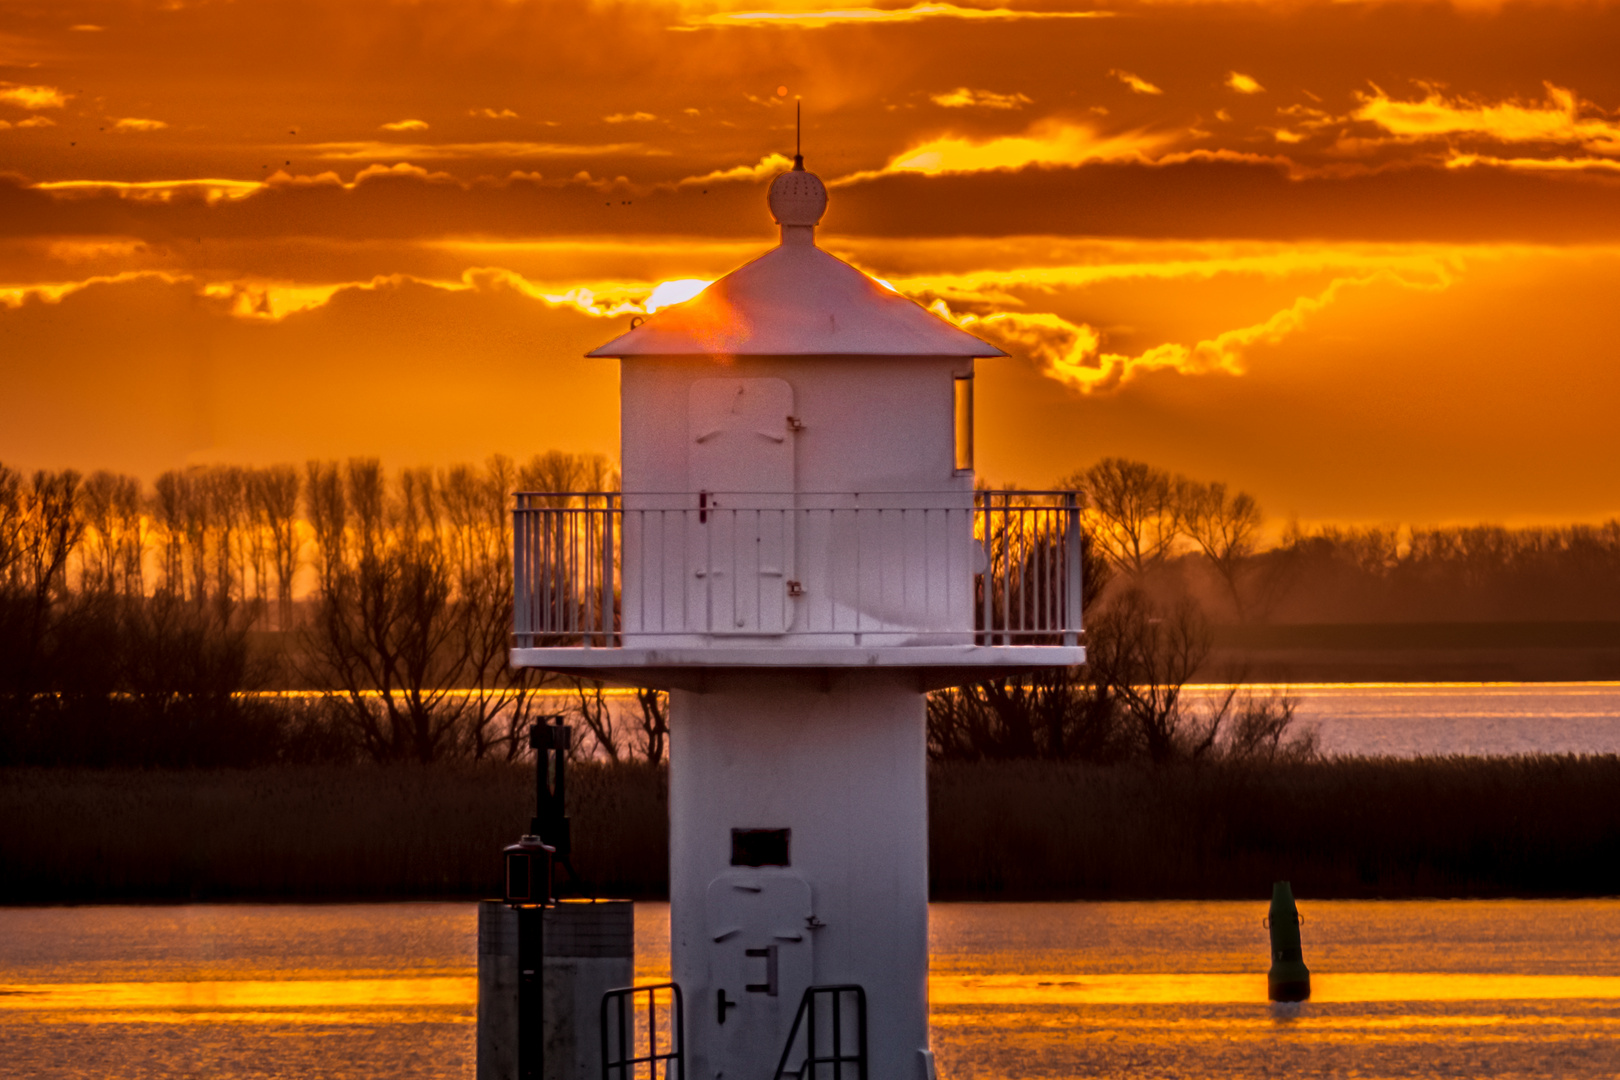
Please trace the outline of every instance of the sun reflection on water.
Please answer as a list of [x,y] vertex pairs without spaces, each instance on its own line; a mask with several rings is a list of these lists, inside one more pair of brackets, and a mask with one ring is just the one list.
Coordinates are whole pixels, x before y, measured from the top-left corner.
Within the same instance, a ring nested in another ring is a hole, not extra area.
[[[964,976],[936,975],[930,980],[930,994],[933,1005],[1268,1004],[1263,973],[1242,973],[1178,974],[1139,973],[1098,975],[1079,978],[1069,975],[998,975]],[[1620,977],[1470,973],[1339,973],[1314,976],[1312,1002],[1318,1005],[1354,1003],[1549,1000],[1610,1000],[1620,998]]]
[[382,979],[200,980],[165,982],[99,982],[11,985],[0,985],[0,1014],[22,1012],[67,1013],[74,1022],[172,1022],[195,1015],[255,1017],[277,1020],[305,1010],[343,1008],[349,1016],[357,1010],[385,1010],[404,1015],[415,1009],[465,1009],[476,1005],[476,976],[461,977],[398,977]]
[[[931,995],[934,1049],[947,1080],[1067,1080],[1074,1077],[1373,1076],[1613,1077],[1620,1063],[1620,901],[1308,903],[1306,955],[1314,968],[1312,1001],[1275,1006],[1265,1000],[1265,941],[1256,903],[949,904],[933,906]],[[470,904],[0,910],[0,1074],[49,1078],[162,1076],[471,1079],[476,1001],[475,912]],[[637,905],[638,978],[645,982],[668,977],[667,905]]]

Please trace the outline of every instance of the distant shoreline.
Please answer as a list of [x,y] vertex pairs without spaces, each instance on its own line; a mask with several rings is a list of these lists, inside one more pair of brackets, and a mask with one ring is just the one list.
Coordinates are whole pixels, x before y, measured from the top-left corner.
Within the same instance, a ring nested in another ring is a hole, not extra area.
[[[1221,682],[1242,671],[1249,681],[1271,683],[1620,682],[1620,620],[1500,620],[1496,621],[1417,621],[1214,624],[1213,649],[1193,678],[1198,682]],[[284,668],[293,656],[292,645],[278,632],[254,631],[248,635],[254,655]],[[293,681],[269,693],[316,693],[321,687]]]
[[1398,622],[1223,625],[1214,628],[1214,648],[1194,679],[1216,682],[1234,672],[1245,672],[1250,680],[1270,683],[1561,682],[1620,681],[1620,621],[1495,621],[1491,622]]

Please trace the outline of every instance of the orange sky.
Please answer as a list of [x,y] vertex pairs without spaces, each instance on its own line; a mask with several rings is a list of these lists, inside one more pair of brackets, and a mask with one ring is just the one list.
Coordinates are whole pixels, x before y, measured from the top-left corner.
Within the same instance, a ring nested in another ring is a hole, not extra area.
[[558,0],[0,0],[0,462],[119,468],[149,476],[177,464],[377,453],[400,465],[558,448],[615,452],[616,368],[580,354],[623,331],[661,280],[717,277],[774,241],[763,186],[792,152],[792,100],[805,100],[807,161],[833,188],[821,243],[1016,355],[980,367],[980,472],[991,479],[1041,485],[1107,454],[1123,454],[1253,491],[1272,518],[1394,522],[1590,520],[1620,513],[1614,414],[1620,391],[1620,3],[1228,2],[813,4]]

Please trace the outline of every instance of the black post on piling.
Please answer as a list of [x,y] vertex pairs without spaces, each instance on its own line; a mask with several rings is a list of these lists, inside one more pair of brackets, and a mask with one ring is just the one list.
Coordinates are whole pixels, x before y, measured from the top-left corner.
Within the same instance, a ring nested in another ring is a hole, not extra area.
[[530,747],[535,751],[536,767],[536,812],[531,822],[531,832],[543,838],[544,842],[555,849],[557,859],[570,866],[571,844],[570,821],[566,813],[566,763],[571,741],[571,729],[562,722],[562,715],[541,717],[530,729]]
[[518,927],[517,1055],[519,1080],[544,1080],[544,911],[553,902],[552,873],[554,849],[544,844],[538,835],[526,834],[504,849],[506,878],[504,899],[515,911]]
[[544,905],[517,907],[519,980],[518,989],[518,1071],[520,1080],[544,1080]]
[[570,732],[560,716],[544,717],[530,728],[530,743],[536,758],[536,809],[529,832],[504,849],[506,864],[506,902],[515,910],[518,926],[517,1060],[519,1080],[544,1080],[545,1015],[544,1002],[544,920],[546,908],[555,903],[554,866],[558,861],[568,865],[569,836],[568,819],[564,811],[566,792],[566,760]]

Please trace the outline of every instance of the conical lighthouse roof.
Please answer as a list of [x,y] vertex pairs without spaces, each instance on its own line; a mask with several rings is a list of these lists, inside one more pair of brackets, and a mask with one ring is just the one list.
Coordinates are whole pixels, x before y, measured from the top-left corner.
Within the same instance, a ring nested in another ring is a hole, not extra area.
[[694,299],[658,311],[637,327],[588,354],[592,357],[695,355],[768,356],[817,355],[1000,357],[1005,352],[967,333],[813,244],[813,227],[826,203],[824,188],[814,175],[799,169],[780,175],[771,187],[771,208],[783,231],[783,243],[710,285]]

